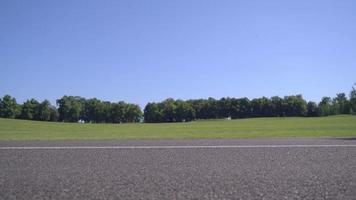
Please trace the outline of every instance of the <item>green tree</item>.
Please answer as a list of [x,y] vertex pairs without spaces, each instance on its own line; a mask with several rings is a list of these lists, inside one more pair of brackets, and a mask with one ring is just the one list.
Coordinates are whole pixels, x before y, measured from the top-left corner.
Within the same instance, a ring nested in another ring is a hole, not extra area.
[[180,122],[191,121],[195,119],[195,113],[193,108],[187,102],[180,100],[178,100],[174,103],[176,104],[174,113],[175,115],[175,121]]
[[318,106],[319,106],[320,112],[322,116],[327,116],[331,114],[331,109],[332,105],[331,98],[329,97],[323,97],[321,101]]
[[84,120],[87,122],[99,122],[101,119],[100,112],[101,108],[100,107],[101,101],[95,98],[91,98],[93,99],[87,99],[84,104]]
[[230,115],[232,119],[242,118],[246,118],[250,116],[251,112],[250,102],[248,98],[243,98],[235,99],[237,98],[233,98],[231,99],[230,114],[232,115]]
[[57,122],[59,118],[59,114],[57,109],[55,108],[57,107],[52,106],[48,107],[50,108],[50,121],[56,122],[56,120]]
[[240,115],[239,113],[239,118],[246,118],[250,117],[251,113],[251,109],[250,100],[248,98],[244,97],[245,98],[240,98],[236,100],[239,102],[240,107],[239,111]]
[[214,119],[219,118],[219,114],[218,101],[211,97],[210,96],[207,100],[203,100],[201,106],[200,114],[202,119]]
[[309,103],[308,101],[307,108],[307,116],[310,117],[316,117],[320,116],[320,111],[316,103],[311,101]]
[[165,100],[160,104],[159,104],[161,108],[162,112],[162,117],[164,122],[174,122],[175,120],[175,103],[174,99],[170,98],[169,98]]
[[142,117],[142,113],[141,109],[138,105],[134,104],[125,104],[124,121],[127,122],[138,122],[140,121]]
[[5,95],[1,100],[0,98],[0,117],[7,118],[14,118],[19,114],[18,105],[15,98],[14,98],[9,95]]
[[38,104],[34,118],[35,120],[46,121],[50,121],[51,119],[51,105],[49,101],[48,100],[44,100],[44,101],[39,104]]
[[222,98],[217,102],[218,108],[218,118],[224,118],[231,117],[232,113],[231,115],[232,103],[232,99],[227,97],[228,98]]
[[32,98],[33,99],[28,100],[25,102],[23,104],[21,108],[20,117],[22,119],[33,120],[35,117],[36,113],[38,109],[39,103],[38,101]]
[[263,97],[261,98],[256,98],[251,101],[251,104],[252,116],[257,117],[269,117],[273,115],[272,112],[272,105],[270,99],[266,98],[268,97]]
[[294,95],[290,96],[285,96],[284,99],[284,112],[285,116],[306,116],[307,114],[307,102],[303,99],[302,95]]
[[102,119],[98,122],[101,122],[112,123],[111,110],[111,106],[112,106],[111,102],[105,101],[104,100],[101,104],[101,109],[99,113],[99,114],[101,118]]
[[340,111],[339,109],[340,114],[350,114],[350,103],[345,93],[338,93],[335,99],[338,103],[340,107],[339,106]]
[[356,114],[356,84],[355,82],[354,87],[352,87],[352,89],[350,93],[350,109],[352,114]]
[[273,96],[272,98],[271,96],[271,101],[272,115],[276,117],[283,117],[285,116],[284,107],[284,99],[277,96]]
[[230,102],[229,111],[229,115],[226,117],[231,117],[232,119],[236,119],[241,117],[241,108],[240,101],[238,99],[234,98],[232,98]]
[[122,123],[126,120],[124,119],[125,109],[125,103],[121,101],[117,103],[113,103],[111,107],[111,121],[114,123]]
[[59,117],[59,121],[74,122],[76,122],[81,119],[84,118],[83,105],[84,99],[80,97],[68,96],[63,96],[62,98],[57,100],[58,109]]
[[149,103],[145,106],[144,111],[144,121],[148,123],[152,123],[163,122],[163,115],[161,110],[158,104],[156,103]]
[[187,101],[186,102],[193,108],[195,115],[196,119],[204,119],[205,117],[203,111],[203,105],[206,100],[202,99],[192,99]]

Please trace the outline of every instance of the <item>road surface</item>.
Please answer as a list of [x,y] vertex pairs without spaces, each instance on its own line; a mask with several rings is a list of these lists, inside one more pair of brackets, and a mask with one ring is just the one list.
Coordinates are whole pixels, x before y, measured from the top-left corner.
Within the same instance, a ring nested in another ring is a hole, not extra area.
[[237,139],[229,140],[129,141],[73,141],[51,142],[22,142],[0,141],[0,199],[81,199],[85,200],[96,199],[356,199],[356,138],[333,138],[311,139]]

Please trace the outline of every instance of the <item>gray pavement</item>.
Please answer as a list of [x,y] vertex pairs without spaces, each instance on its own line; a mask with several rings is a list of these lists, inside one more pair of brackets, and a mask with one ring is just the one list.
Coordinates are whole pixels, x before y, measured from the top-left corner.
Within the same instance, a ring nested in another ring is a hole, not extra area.
[[[356,138],[329,138],[321,139],[311,138],[309,139],[245,139],[223,140],[192,140],[124,141],[71,141],[49,142],[20,142],[0,141],[0,195],[0,199],[156,199],[356,199]],[[69,148],[65,149],[10,149],[6,147],[92,147],[84,149]],[[204,148],[204,146],[236,146],[228,148]],[[161,146],[174,148],[139,148],[148,146]],[[109,147],[124,147],[139,147],[131,149],[118,149]],[[179,148],[182,146],[201,146],[201,148]],[[108,147],[104,149],[98,149],[94,147]]]

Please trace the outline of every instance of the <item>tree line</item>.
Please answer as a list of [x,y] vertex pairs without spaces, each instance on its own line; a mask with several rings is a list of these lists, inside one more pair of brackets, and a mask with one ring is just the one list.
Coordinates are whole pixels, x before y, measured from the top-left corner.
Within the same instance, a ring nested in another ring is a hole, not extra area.
[[95,98],[89,99],[82,98],[82,97],[65,96],[57,100],[58,109],[59,117],[59,121],[74,122],[81,120],[86,122],[103,123],[118,123],[135,122],[139,122],[141,118],[142,114],[141,108],[137,104],[126,103],[122,101],[115,103],[107,101],[102,101]]
[[13,118],[30,120],[49,121],[72,122],[76,122],[80,121],[98,123],[116,123],[135,122],[139,122],[142,116],[141,108],[135,104],[126,103],[122,101],[115,103],[99,100],[95,98],[87,99],[76,96],[64,96],[56,101],[57,107],[54,106],[47,100],[40,102],[34,99],[30,99],[22,104],[17,104],[16,99],[6,94],[3,98],[0,98],[0,117],[7,118]]
[[304,100],[302,95],[296,95],[281,97],[275,96],[270,98],[264,97],[251,99],[245,98],[222,98],[218,100],[213,98],[189,100],[185,101],[180,100],[168,99],[158,103],[148,103],[144,109],[144,122],[177,122],[190,121],[198,119],[215,119],[228,118],[235,119],[242,118],[265,117],[313,117],[343,114],[356,114],[356,92],[352,91],[353,97],[349,100],[344,93],[339,93],[335,98],[325,97],[318,103]]
[[356,83],[350,92],[349,99],[345,93],[337,93],[335,98],[323,97],[319,103],[310,101],[308,102],[300,95],[295,95],[280,97],[276,96],[269,98],[265,97],[250,99],[246,98],[225,98],[217,99],[211,98],[205,99],[177,100],[169,98],[161,102],[153,102],[146,105],[143,113],[138,105],[121,101],[117,102],[102,101],[95,98],[87,99],[76,96],[64,96],[56,101],[56,106],[50,104],[48,100],[40,102],[34,99],[30,99],[22,104],[18,104],[15,98],[7,95],[0,99],[0,117],[5,118],[12,118],[45,121],[75,122],[79,121],[97,123],[117,123],[136,122],[143,121],[148,123],[169,122],[183,122],[201,119],[212,119],[229,118],[236,119],[241,118],[264,117],[290,117],[294,116],[305,117],[313,117],[343,114],[356,114]]

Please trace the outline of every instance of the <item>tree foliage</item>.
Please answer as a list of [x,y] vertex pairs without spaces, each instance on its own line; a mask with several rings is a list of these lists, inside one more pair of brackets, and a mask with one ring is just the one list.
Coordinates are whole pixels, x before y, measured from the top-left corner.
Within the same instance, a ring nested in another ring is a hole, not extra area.
[[190,102],[185,101],[181,100],[175,100],[171,98],[170,98],[158,103],[149,103],[145,106],[144,111],[144,121],[149,123],[166,122],[180,122],[191,121],[195,119],[195,112]]
[[345,93],[339,93],[333,98],[327,97],[323,97],[319,103],[311,102],[306,102],[301,95],[295,95],[280,97],[279,96],[255,98],[251,100],[247,98],[232,98],[228,97],[219,99],[210,98],[204,99],[177,100],[169,98],[161,102],[151,102],[146,105],[143,114],[139,105],[127,103],[122,101],[116,102],[102,101],[95,98],[87,99],[77,96],[64,96],[56,101],[57,107],[54,106],[47,100],[40,102],[34,99],[30,99],[21,104],[17,104],[16,99],[7,94],[0,99],[0,117],[5,118],[15,118],[31,120],[50,121],[74,122],[82,121],[94,123],[118,123],[137,122],[141,121],[143,116],[144,121],[148,123],[167,122],[186,122],[201,119],[238,118],[261,117],[288,117],[297,116],[301,117],[306,116],[310,117],[325,116],[339,114],[356,114],[356,83],[352,88],[348,99]]
[[19,117],[21,119],[33,120],[46,121],[57,121],[58,119],[58,113],[57,109],[53,106],[52,106],[48,100],[44,100],[44,101],[40,103],[36,100],[34,99],[30,99],[23,103]]
[[308,101],[307,108],[307,116],[310,117],[316,117],[320,116],[320,110],[318,106],[315,102],[310,101],[309,103]]
[[142,114],[141,108],[135,104],[129,104],[122,101],[117,103],[113,103],[106,101],[102,101],[95,98],[89,99],[85,99],[81,97],[65,96],[57,100],[59,116],[60,121],[75,122],[81,120],[86,122],[99,123],[117,123],[132,122],[136,122],[140,121]]
[[350,93],[350,111],[352,114],[356,114],[356,84],[355,82],[354,87],[352,87],[352,91]]
[[15,98],[14,98],[9,95],[5,95],[1,100],[0,98],[0,117],[7,118],[15,118],[19,113],[19,108]]
[[39,105],[39,102],[36,100],[32,98],[33,99],[28,100],[25,102],[23,104],[21,108],[20,116],[19,116],[21,119],[34,120],[36,115],[37,115],[36,113],[38,109]]
[[320,103],[319,102],[319,107],[321,115],[323,116],[327,116],[333,114],[332,111],[332,102],[330,97],[322,97],[322,99]]
[[63,96],[62,98],[57,100],[58,109],[59,117],[59,121],[70,122],[76,122],[80,120],[80,119],[84,119],[83,110],[83,100],[81,97],[75,96]]

